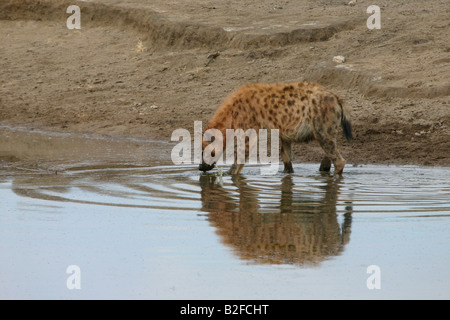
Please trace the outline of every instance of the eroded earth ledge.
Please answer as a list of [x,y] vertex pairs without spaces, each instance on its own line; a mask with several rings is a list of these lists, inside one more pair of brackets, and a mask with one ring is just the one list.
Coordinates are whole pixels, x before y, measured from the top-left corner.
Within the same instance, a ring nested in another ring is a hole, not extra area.
[[[1,43],[0,56],[0,123],[5,126],[116,137],[123,136],[168,141],[174,128],[192,129],[194,120],[207,121],[224,98],[242,84],[253,82],[314,81],[330,87],[344,98],[352,110],[355,138],[351,144],[342,141],[345,157],[351,163],[402,163],[450,166],[448,153],[450,149],[449,106],[450,43],[447,0],[425,4],[421,1],[379,1],[382,17],[381,30],[368,30],[366,24],[368,3],[359,0],[353,7],[338,1],[276,1],[270,4],[250,0],[212,5],[210,1],[194,0],[187,4],[176,1],[76,1],[82,12],[82,30],[66,29],[67,8],[73,1],[58,0],[32,1],[10,1],[0,0]],[[321,154],[319,145],[311,144],[296,146],[294,161],[319,161]],[[334,63],[332,58],[342,54],[347,60],[343,63]]]

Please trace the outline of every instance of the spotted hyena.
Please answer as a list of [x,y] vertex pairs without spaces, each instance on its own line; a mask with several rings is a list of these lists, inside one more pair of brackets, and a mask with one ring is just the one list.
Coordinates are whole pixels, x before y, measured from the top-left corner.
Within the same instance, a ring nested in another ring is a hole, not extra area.
[[[233,93],[223,102],[209,122],[205,130],[213,128],[221,131],[223,136],[226,137],[226,129],[256,129],[279,129],[281,152],[281,157],[284,164],[284,172],[293,173],[291,158],[291,143],[296,142],[305,142],[316,139],[326,154],[320,165],[320,171],[330,171],[331,163],[334,163],[335,173],[342,174],[346,162],[337,149],[336,140],[340,125],[347,140],[352,140],[352,131],[349,116],[349,111],[339,96],[317,84],[305,82],[295,83],[253,84],[243,86]],[[231,174],[239,174],[244,165],[235,162],[231,168]],[[215,164],[206,164],[203,160],[198,169],[205,171],[211,170]],[[211,142],[203,141],[203,150]],[[226,141],[222,141],[224,149]]]

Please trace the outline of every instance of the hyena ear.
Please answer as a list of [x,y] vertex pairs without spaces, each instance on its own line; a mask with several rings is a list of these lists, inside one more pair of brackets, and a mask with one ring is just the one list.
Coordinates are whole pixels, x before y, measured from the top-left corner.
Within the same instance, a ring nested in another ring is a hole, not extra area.
[[206,130],[203,133],[203,142],[214,142],[214,141],[216,137],[215,135],[210,132],[212,131]]

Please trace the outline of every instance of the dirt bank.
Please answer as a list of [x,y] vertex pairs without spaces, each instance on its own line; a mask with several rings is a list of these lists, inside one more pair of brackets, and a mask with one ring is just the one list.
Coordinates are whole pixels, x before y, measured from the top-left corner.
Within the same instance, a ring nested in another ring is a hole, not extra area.
[[[65,132],[87,133],[93,135],[128,136],[168,141],[174,128],[192,129],[194,120],[206,122],[223,99],[240,85],[250,82],[296,81],[307,80],[322,83],[344,97],[352,112],[355,140],[350,144],[342,141],[342,150],[349,163],[401,163],[449,166],[450,134],[450,61],[449,8],[448,1],[378,1],[381,11],[382,26],[380,30],[368,30],[366,25],[368,1],[358,1],[353,7],[342,1],[282,1],[264,2],[253,0],[218,3],[200,0],[194,0],[186,4],[179,1],[97,1],[77,2],[81,9],[81,30],[68,30],[66,25],[68,1],[0,1],[0,124]],[[295,162],[320,161],[322,152],[316,143],[295,146]],[[331,60],[336,55],[346,56],[346,63],[337,64]]]

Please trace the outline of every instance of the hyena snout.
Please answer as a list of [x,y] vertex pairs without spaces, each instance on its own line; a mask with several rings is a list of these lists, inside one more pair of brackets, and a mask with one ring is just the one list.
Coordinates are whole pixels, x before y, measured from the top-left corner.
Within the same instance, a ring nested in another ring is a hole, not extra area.
[[199,170],[204,172],[212,170],[215,166],[214,162],[213,164],[208,164],[203,161],[199,166]]
[[202,162],[203,163],[199,164],[199,170],[204,172],[212,170],[215,166],[215,163],[212,163],[210,164],[206,162],[205,161],[203,157],[203,151],[202,154]]

